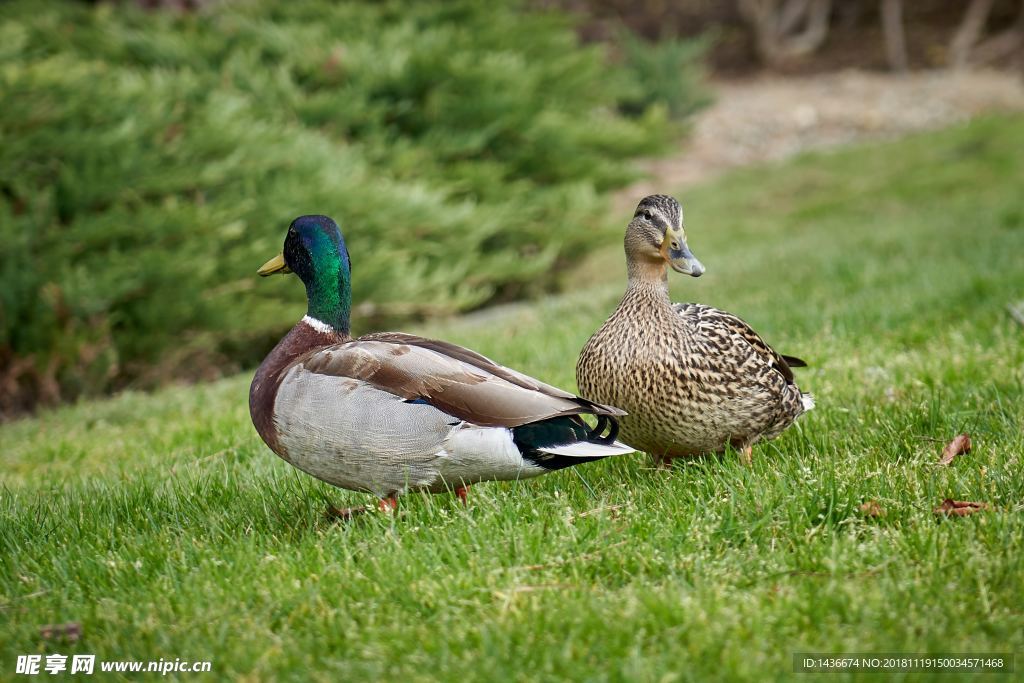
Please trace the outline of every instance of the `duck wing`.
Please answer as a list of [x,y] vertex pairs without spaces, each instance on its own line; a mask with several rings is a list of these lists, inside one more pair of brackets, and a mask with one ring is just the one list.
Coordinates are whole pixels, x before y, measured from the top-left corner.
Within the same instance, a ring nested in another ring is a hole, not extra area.
[[621,410],[592,402],[500,365],[480,354],[455,344],[402,333],[379,333],[314,351],[298,361],[307,372],[357,380],[412,402],[425,402],[461,420],[481,426],[514,427],[556,417],[585,414],[613,417],[624,414]]
[[748,344],[753,349],[754,353],[768,363],[785,378],[787,384],[796,384],[791,367],[805,367],[807,363],[797,357],[780,355],[764,341],[744,320],[732,314],[707,305],[690,303],[672,304],[675,311],[688,319],[688,323],[702,330],[711,338],[724,334],[733,340],[740,340]]

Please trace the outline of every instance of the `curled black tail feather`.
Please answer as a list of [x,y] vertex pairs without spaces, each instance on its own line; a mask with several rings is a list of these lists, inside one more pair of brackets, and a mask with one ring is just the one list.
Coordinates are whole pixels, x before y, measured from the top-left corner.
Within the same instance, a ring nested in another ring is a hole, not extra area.
[[[597,425],[589,431],[587,440],[597,443],[606,445],[610,445],[615,442],[619,432],[619,426],[618,421],[614,418],[603,414],[598,416]],[[608,433],[602,436],[606,429],[608,429]]]
[[596,445],[613,446],[619,430],[618,421],[613,417],[599,414],[597,425],[592,428],[578,416],[562,416],[512,428],[513,441],[525,459],[548,470],[556,470],[608,457],[609,454],[586,456],[568,455],[546,452],[544,447],[555,447],[576,442],[588,442]]

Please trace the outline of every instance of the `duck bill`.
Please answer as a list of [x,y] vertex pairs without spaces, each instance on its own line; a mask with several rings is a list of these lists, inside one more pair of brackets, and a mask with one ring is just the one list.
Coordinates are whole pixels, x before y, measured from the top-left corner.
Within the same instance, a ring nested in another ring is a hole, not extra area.
[[258,270],[258,274],[264,277],[275,274],[286,274],[292,272],[285,262],[283,254],[279,254],[265,263]]
[[662,250],[662,254],[669,265],[677,272],[695,277],[699,277],[706,271],[703,265],[690,250],[684,238],[670,233],[666,235]]

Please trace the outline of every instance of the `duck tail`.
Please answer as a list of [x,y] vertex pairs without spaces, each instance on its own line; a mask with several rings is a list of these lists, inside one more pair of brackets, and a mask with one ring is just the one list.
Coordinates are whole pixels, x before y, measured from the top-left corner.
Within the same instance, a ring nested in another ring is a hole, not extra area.
[[813,394],[809,393],[801,393],[801,400],[804,411],[805,412],[809,411],[815,408],[816,403]]
[[562,416],[512,428],[513,439],[523,456],[538,465],[550,469],[559,469],[602,458],[635,452],[633,448],[615,440],[618,430],[618,424],[614,417],[599,415],[597,424],[593,429],[577,416]]
[[537,449],[541,452],[553,455],[557,455],[575,458],[585,458],[592,459],[601,458],[632,453],[636,450],[616,440],[610,443],[601,443],[590,441],[582,441],[574,443],[554,446],[549,446]]

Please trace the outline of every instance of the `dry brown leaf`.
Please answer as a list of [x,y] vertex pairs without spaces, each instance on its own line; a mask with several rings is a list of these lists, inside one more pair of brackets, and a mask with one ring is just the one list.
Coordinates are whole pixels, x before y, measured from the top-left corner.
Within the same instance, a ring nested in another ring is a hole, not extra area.
[[77,642],[80,638],[82,634],[82,628],[80,623],[74,622],[44,625],[40,629],[40,635],[43,640],[62,640],[70,643]]
[[970,452],[972,446],[969,434],[964,433],[959,435],[946,445],[942,453],[939,464],[945,466],[951,464],[955,457]]
[[868,500],[859,506],[860,511],[866,516],[873,517],[880,517],[886,515],[885,511],[876,500]]
[[957,501],[946,498],[942,504],[934,509],[934,514],[948,516],[966,516],[987,508],[987,503],[964,501]]

